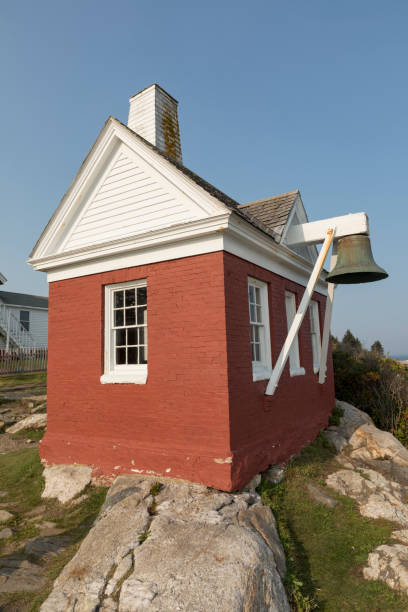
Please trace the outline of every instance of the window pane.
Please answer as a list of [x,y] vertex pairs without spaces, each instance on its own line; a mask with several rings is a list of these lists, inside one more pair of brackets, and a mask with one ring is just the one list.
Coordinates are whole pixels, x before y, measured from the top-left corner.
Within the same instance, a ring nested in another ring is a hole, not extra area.
[[120,330],[116,330],[116,346],[125,346],[126,344],[126,330],[122,329]]
[[30,328],[30,322],[29,320],[30,316],[30,312],[28,311],[20,311],[20,321],[22,328],[26,329],[28,332]]
[[137,328],[129,328],[127,331],[127,344],[130,345],[136,345],[138,344],[137,339]]
[[138,305],[142,305],[147,303],[147,287],[141,287],[137,289],[137,301]]
[[256,344],[254,345],[255,349],[255,361],[260,361],[260,345],[258,344]]
[[123,326],[124,322],[123,310],[116,310],[118,311],[114,311],[114,324],[116,327]]
[[250,302],[254,302],[255,301],[254,288],[252,285],[249,285],[249,300]]
[[260,305],[261,302],[260,297],[260,290],[259,288],[255,288],[255,292],[256,304]]
[[147,347],[139,347],[139,363],[142,364],[146,364],[147,362]]
[[251,304],[250,307],[250,321],[252,322],[256,322],[256,313],[255,306]]
[[257,342],[261,341],[260,340],[260,331],[258,326],[253,326],[254,337],[254,341]]
[[123,306],[123,291],[115,291],[114,294],[114,306],[115,308],[119,308]]
[[137,319],[137,323],[140,324],[146,324],[147,322],[147,310],[146,306],[144,306],[138,308]]
[[121,365],[125,364],[126,362],[126,349],[124,348],[120,348],[116,349],[116,364]]
[[145,327],[140,327],[139,330],[139,344],[144,344],[146,343],[145,338],[146,334],[145,333]]
[[262,322],[261,309],[261,307],[259,306],[256,307],[257,322]]
[[138,351],[137,347],[129,347],[128,350],[128,359],[127,363],[130,364],[137,364],[137,351]]
[[125,305],[126,307],[131,306],[135,306],[136,302],[135,299],[135,289],[127,289],[125,293]]
[[126,312],[126,325],[135,325],[136,320],[135,317],[135,309],[133,308],[129,308],[131,309],[126,309],[125,314]]
[[255,361],[255,346],[252,342],[251,344],[251,355],[252,361]]

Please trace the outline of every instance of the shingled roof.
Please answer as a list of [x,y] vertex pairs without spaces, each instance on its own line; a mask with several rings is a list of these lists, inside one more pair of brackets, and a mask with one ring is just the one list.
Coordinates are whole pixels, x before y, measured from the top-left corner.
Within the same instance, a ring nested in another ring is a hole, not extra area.
[[260,200],[250,202],[240,205],[239,209],[243,211],[247,216],[260,222],[281,235],[286,224],[292,208],[296,199],[299,194],[299,189]]
[[0,301],[8,305],[20,306],[38,308],[48,309],[48,298],[46,297],[27,294],[17,293],[5,291],[0,291]]

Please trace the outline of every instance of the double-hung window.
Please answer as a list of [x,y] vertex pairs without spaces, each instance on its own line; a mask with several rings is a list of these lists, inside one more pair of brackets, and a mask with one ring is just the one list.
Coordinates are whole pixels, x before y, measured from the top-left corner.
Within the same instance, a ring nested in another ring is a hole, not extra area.
[[319,305],[317,301],[313,300],[310,303],[309,307],[310,325],[311,339],[313,358],[313,365],[314,373],[318,372],[320,367],[321,347],[320,329],[319,314]]
[[250,339],[252,363],[253,381],[262,380],[270,378],[272,371],[269,319],[268,296],[268,289],[266,284],[256,279],[248,278],[248,285],[249,310],[250,328]]
[[[294,376],[301,375],[305,374],[305,369],[300,366],[300,359],[299,348],[298,333],[293,341],[289,355],[290,376]],[[288,332],[294,319],[296,314],[296,297],[293,292],[285,291],[285,300],[287,324]]]
[[105,336],[104,359],[104,373],[101,378],[101,383],[129,383],[144,384],[147,379],[147,287],[146,280],[142,280],[105,286]]
[[28,331],[30,330],[30,313],[29,311],[21,310],[20,313],[20,323],[23,328]]

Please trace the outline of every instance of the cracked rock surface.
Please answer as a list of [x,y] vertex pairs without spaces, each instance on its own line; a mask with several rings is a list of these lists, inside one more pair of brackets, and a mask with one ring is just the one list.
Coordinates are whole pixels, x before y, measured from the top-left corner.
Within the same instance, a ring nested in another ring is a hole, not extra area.
[[168,612],[182,611],[201,612],[212,610],[219,612],[248,611],[290,611],[282,581],[286,570],[284,553],[279,539],[274,518],[269,508],[263,506],[258,495],[253,492],[229,494],[212,490],[200,485],[166,481],[159,492],[152,487],[155,481],[139,476],[119,476],[110,489],[105,504],[97,521],[83,542],[75,557],[67,564],[54,584],[53,590],[41,608],[42,612],[96,611],[115,612],[129,612],[141,610]]
[[390,433],[377,429],[369,416],[346,402],[336,401],[337,406],[345,410],[339,426],[331,426],[326,432],[327,437],[339,453],[336,458],[342,468],[327,477],[326,484],[340,493],[356,500],[361,515],[373,519],[383,519],[393,522],[402,528],[393,532],[392,538],[399,541],[380,545],[368,556],[367,565],[363,570],[364,578],[371,580],[381,580],[393,589],[399,590],[408,594],[408,507],[406,503],[408,496],[408,450]]

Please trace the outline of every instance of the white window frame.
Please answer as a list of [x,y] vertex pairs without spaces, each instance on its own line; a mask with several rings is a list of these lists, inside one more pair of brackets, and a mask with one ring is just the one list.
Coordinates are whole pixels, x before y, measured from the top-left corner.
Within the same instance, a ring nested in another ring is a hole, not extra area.
[[[252,365],[253,381],[269,379],[272,373],[272,366],[271,343],[269,319],[268,290],[268,285],[259,280],[248,276],[248,300],[250,329],[255,324],[259,329],[261,361],[252,361]],[[261,322],[251,322],[251,315],[249,297],[250,286],[259,289],[260,296],[261,318]]]
[[319,303],[315,300],[311,300],[309,307],[310,325],[311,340],[313,357],[313,370],[315,374],[319,372],[320,367],[321,353],[321,339],[320,330],[319,307]]
[[[293,341],[289,354],[289,361],[290,375],[294,376],[305,375],[305,369],[300,364],[300,355],[298,334],[297,334]],[[290,291],[285,291],[285,306],[288,332],[290,328],[297,311],[296,304],[296,294]]]
[[146,384],[148,369],[148,364],[132,364],[116,365],[115,360],[113,334],[114,334],[113,323],[113,296],[115,291],[125,289],[143,287],[147,287],[147,283],[146,279],[143,279],[124,283],[117,283],[105,286],[104,297],[105,312],[104,325],[104,373],[99,380],[104,384],[118,383]]

